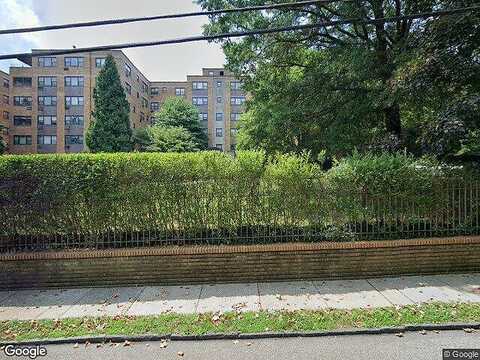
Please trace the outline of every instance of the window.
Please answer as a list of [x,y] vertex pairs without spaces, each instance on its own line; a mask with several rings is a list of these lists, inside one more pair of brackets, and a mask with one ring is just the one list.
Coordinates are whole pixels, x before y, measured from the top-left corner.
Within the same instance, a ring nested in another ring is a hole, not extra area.
[[168,91],[167,87],[162,87],[162,92],[167,92]]
[[145,114],[141,112],[140,115],[140,121],[141,123],[145,121]]
[[83,87],[84,85],[84,77],[82,76],[69,76],[65,77],[65,86],[68,87]]
[[136,108],[133,104],[132,111],[134,113],[136,113]]
[[71,116],[65,116],[65,126],[78,126],[80,127],[84,125],[84,116],[73,115]]
[[151,110],[152,112],[156,112],[159,111],[160,107],[160,106],[159,102],[152,102],[151,105]]
[[127,93],[131,95],[132,89],[130,84],[126,83],[125,84],[125,89]]
[[144,93],[148,93],[148,85],[144,82],[142,80],[142,92]]
[[223,135],[223,129],[221,128],[216,128],[216,137],[222,137]]
[[216,121],[223,121],[223,113],[216,113]]
[[29,116],[14,116],[14,126],[21,126],[26,127],[31,126],[32,120],[33,119]]
[[220,71],[219,74],[220,76],[224,76],[224,71]]
[[235,121],[239,121],[241,116],[241,113],[231,113],[231,114],[230,118],[232,122]]
[[232,97],[231,100],[231,105],[235,105],[239,106],[244,105],[245,101],[246,101],[245,97]]
[[14,77],[13,80],[13,86],[16,87],[31,87],[32,85],[32,78],[26,77]]
[[79,135],[69,135],[65,136],[65,145],[83,145],[83,136]]
[[131,72],[132,72],[131,68],[126,62],[125,65],[125,74],[128,78],[129,77],[131,76]]
[[242,82],[238,81],[232,81],[231,84],[231,90],[242,90],[242,86],[243,86]]
[[209,76],[214,76],[214,71],[210,71],[208,72]]
[[222,97],[217,97],[217,103],[222,103]]
[[38,116],[37,119],[37,125],[38,127],[47,126],[53,126],[53,127],[57,125],[57,117],[55,116]]
[[96,68],[103,68],[105,66],[106,58],[96,58],[95,60],[95,64]]
[[208,97],[193,97],[192,100],[193,105],[208,105]]
[[136,95],[137,98],[139,98],[139,92],[137,92]]
[[57,79],[58,78],[49,76],[47,77],[42,76],[38,77],[38,86],[39,88],[48,87],[57,87]]
[[8,104],[10,103],[10,99],[8,95],[3,95],[3,104],[9,105]]
[[66,68],[71,68],[69,67],[75,68],[79,68],[84,66],[84,58],[82,57],[65,57],[64,62]]
[[32,97],[30,96],[15,96],[14,99],[14,105],[16,106],[31,107],[32,105]]
[[37,143],[40,145],[56,145],[57,143],[57,136],[55,135],[38,135],[37,139]]
[[144,108],[148,108],[148,100],[144,98],[142,98],[142,107]]
[[7,111],[3,111],[3,119],[5,120],[9,120],[10,118],[10,113]]
[[175,91],[176,96],[185,96],[185,88],[176,88]]
[[217,81],[217,86],[218,88],[222,87],[223,84],[222,81]]
[[157,87],[153,87],[155,88],[151,88],[151,94],[152,96],[160,94],[159,93],[159,88]]
[[208,88],[208,82],[202,81],[198,81],[200,82],[193,82],[193,90],[207,90]]
[[216,148],[221,151],[223,151],[223,144],[216,144]]
[[231,136],[234,137],[237,135],[237,128],[231,128]]
[[28,135],[15,135],[14,138],[14,145],[32,145],[32,136]]
[[84,97],[82,96],[76,96],[74,97],[65,97],[65,105],[66,107],[71,106],[83,106],[84,104]]
[[41,67],[55,67],[57,66],[57,62],[55,57],[42,57],[38,58],[38,66]]
[[208,121],[208,113],[199,113],[199,120],[202,121]]
[[8,88],[10,87],[10,83],[9,79],[7,79],[3,78],[3,86],[4,88]]
[[57,104],[57,97],[55,96],[42,96],[38,97],[38,102],[39,106],[56,106]]

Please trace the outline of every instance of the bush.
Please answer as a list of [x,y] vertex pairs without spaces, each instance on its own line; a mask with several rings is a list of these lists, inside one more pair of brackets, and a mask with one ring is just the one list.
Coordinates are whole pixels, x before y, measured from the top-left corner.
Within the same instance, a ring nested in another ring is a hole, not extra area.
[[[80,247],[118,247],[175,243],[223,243],[244,242],[352,239],[356,237],[367,238],[365,228],[375,236],[404,237],[398,226],[402,221],[402,231],[416,222],[432,223],[438,209],[462,208],[467,199],[455,194],[456,202],[448,200],[449,193],[445,192],[446,172],[429,160],[416,160],[404,155],[356,155],[342,161],[326,174],[306,156],[282,155],[267,157],[263,152],[239,152],[236,158],[220,152],[200,152],[196,153],[141,153],[5,156],[0,158],[0,235],[4,242],[0,244],[0,250],[7,248]],[[478,218],[478,193],[470,192],[469,212],[458,213],[462,219]],[[436,224],[448,228],[451,224]],[[362,231],[356,231],[358,226],[363,226]]]

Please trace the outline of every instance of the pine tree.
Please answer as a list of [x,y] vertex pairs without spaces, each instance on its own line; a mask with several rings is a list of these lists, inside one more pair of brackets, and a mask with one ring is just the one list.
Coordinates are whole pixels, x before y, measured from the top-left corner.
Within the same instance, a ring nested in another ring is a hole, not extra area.
[[94,99],[95,109],[92,115],[92,120],[86,138],[87,145],[92,152],[129,152],[133,150],[132,141],[132,132],[129,118],[130,106],[127,100],[125,92],[122,86],[118,70],[114,60],[112,56],[108,56],[105,62],[105,65],[99,74],[96,81],[96,86],[94,90]]

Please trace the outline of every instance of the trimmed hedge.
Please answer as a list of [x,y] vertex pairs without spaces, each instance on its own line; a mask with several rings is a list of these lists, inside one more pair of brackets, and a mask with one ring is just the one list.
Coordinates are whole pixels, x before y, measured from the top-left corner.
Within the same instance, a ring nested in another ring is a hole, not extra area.
[[[401,155],[364,156],[356,155],[342,161],[325,174],[318,165],[309,162],[307,156],[281,155],[268,159],[263,152],[239,152],[236,158],[217,152],[177,154],[147,154],[143,153],[6,156],[0,158],[0,235],[2,239],[0,249],[13,248],[142,246],[170,242],[230,243],[234,242],[281,241],[368,238],[385,237],[387,233],[394,237],[406,237],[413,223],[431,223],[446,209],[456,205],[448,200],[447,187],[453,177],[439,170],[438,164]],[[474,207],[470,209],[468,224],[454,224],[478,230],[478,184]],[[459,185],[464,175],[463,171],[454,180]],[[365,224],[367,231],[356,231],[359,224]],[[448,224],[442,223],[443,228],[454,229]],[[402,221],[403,235],[399,230]]]

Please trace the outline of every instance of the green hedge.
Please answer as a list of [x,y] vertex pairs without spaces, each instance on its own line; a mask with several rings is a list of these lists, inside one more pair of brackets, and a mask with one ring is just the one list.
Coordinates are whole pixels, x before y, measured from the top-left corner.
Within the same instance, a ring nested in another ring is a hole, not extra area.
[[[368,231],[380,233],[395,233],[390,227],[402,220],[408,228],[412,222],[432,222],[447,205],[446,187],[451,179],[435,163],[399,155],[365,156],[355,155],[338,163],[332,170],[323,173],[319,166],[309,162],[307,157],[284,155],[267,158],[262,152],[239,152],[236,158],[217,152],[202,152],[181,154],[93,154],[6,156],[0,157],[0,236],[4,239],[0,247],[17,246],[19,242],[32,245],[45,241],[67,248],[69,240],[77,246],[88,240],[95,244],[109,234],[130,234],[128,240],[121,240],[118,246],[131,245],[134,238],[143,244],[147,232],[148,239],[209,241],[215,238],[217,242],[254,241],[281,241],[355,238],[360,236],[355,229],[359,222],[366,224]],[[475,226],[473,219],[478,212],[478,202],[470,213],[469,227]],[[63,236],[68,238],[63,243],[53,240]],[[465,173],[461,172],[456,175],[461,179]]]

